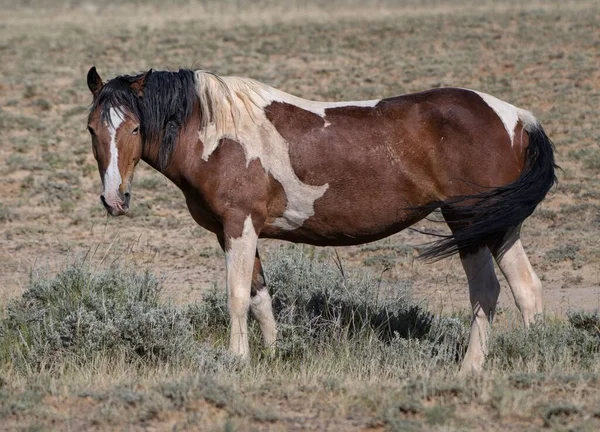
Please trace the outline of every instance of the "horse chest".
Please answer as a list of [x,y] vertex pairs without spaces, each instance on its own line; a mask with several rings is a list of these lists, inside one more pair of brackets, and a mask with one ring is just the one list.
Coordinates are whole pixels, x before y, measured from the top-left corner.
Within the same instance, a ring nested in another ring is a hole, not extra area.
[[186,203],[191,216],[198,225],[212,232],[216,233],[221,230],[221,224],[213,211],[211,211],[204,198],[194,190],[188,190],[183,192],[186,198]]

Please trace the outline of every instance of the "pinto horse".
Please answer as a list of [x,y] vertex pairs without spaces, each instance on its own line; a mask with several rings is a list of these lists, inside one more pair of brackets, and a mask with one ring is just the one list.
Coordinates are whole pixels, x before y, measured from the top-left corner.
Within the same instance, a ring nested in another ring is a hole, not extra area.
[[181,188],[192,216],[199,225],[214,233],[225,253],[231,351],[245,359],[249,356],[247,317],[249,309],[260,323],[265,345],[272,347],[276,340],[276,325],[257,247],[258,238],[272,238],[317,245],[358,245],[400,232],[439,207],[452,232],[426,248],[423,257],[436,260],[458,252],[468,279],[473,316],[468,347],[461,371],[480,371],[484,363],[489,329],[499,294],[499,283],[494,271],[493,257],[509,283],[526,327],[542,312],[542,288],[520,242],[520,226],[543,199],[556,180],[553,146],[533,114],[489,95],[467,89],[442,88],[378,100],[347,102],[318,102],[300,98],[247,78],[219,76],[205,70],[152,71],[133,76],[123,75],[104,83],[93,66],[86,79],[94,98],[87,124],[103,185],[101,201],[110,215],[122,215],[128,210],[134,169],[141,158]]

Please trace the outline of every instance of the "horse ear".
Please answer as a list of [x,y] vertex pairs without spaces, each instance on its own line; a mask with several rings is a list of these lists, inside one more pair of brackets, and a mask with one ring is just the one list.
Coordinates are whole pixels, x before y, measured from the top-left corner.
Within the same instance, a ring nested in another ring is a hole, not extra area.
[[146,85],[150,76],[153,72],[152,68],[149,71],[144,74],[137,80],[131,84],[131,88],[139,97],[143,96]]
[[92,66],[88,72],[87,77],[87,83],[88,87],[94,96],[96,96],[104,84],[95,67],[96,66]]

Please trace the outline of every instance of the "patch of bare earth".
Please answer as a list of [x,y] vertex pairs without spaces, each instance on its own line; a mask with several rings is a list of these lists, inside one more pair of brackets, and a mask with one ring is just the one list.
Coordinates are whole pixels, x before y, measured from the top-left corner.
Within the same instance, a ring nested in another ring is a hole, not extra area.
[[[229,1],[223,4],[182,2],[168,7],[152,1],[97,7],[91,3],[54,1],[28,9],[9,1],[0,15],[0,306],[22,293],[32,269],[46,266],[56,273],[72,257],[84,255],[96,267],[122,261],[164,276],[167,297],[181,304],[197,301],[211,284],[224,285],[224,261],[215,237],[194,224],[177,189],[143,163],[137,169],[130,216],[117,219],[107,218],[98,200],[100,183],[85,126],[90,95],[84,77],[93,64],[104,78],[149,69],[205,68],[224,75],[249,76],[297,95],[320,100],[348,100],[369,99],[442,86],[455,86],[479,89],[534,112],[556,144],[559,184],[523,226],[523,242],[533,265],[544,284],[546,310],[561,317],[569,308],[597,309],[600,305],[600,157],[597,112],[600,102],[600,10],[596,2],[432,2],[425,7],[412,2],[286,3],[255,3],[246,10]],[[395,402],[382,384],[368,390],[363,381],[331,387],[310,380],[305,390],[277,385],[274,397],[268,385],[233,383],[234,389],[245,388],[242,396],[256,402],[252,409],[227,409],[198,398],[182,409],[170,405],[144,406],[148,417],[141,417],[139,405],[109,405],[102,399],[75,396],[57,383],[41,400],[40,426],[61,429],[190,429],[206,424],[215,430],[296,430],[471,429],[514,430],[543,427],[597,426],[599,414],[588,406],[598,395],[596,380],[580,387],[551,384],[552,395],[541,395],[538,387],[515,388],[506,377],[499,376],[467,385],[457,394],[432,399],[425,390],[432,382],[423,380],[418,401]],[[410,229],[370,245],[335,249],[304,246],[305,253],[332,262],[338,254],[346,268],[365,267],[382,279],[382,290],[399,280],[410,281],[413,293],[436,313],[455,314],[468,308],[467,282],[457,257],[428,265],[418,260],[419,246],[431,239]],[[498,324],[517,315],[510,291],[503,281]],[[16,410],[0,430],[33,425]],[[439,233],[448,231],[444,224],[425,220],[414,227]],[[267,257],[278,253],[281,242],[262,240],[261,247]],[[402,391],[415,392],[407,382]],[[268,407],[272,415],[255,408]],[[115,423],[106,420],[115,412]]]

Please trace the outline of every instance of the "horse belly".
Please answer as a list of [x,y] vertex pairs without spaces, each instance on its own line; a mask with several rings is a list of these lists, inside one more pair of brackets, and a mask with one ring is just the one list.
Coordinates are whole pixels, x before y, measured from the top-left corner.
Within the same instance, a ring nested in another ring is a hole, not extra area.
[[[361,108],[348,108],[352,114],[353,110],[365,111],[365,118],[348,117],[347,112],[339,109],[327,115],[328,125],[311,125],[310,131],[293,138],[291,130],[285,135],[289,144],[290,168],[294,171],[290,178],[276,179],[282,184],[280,190],[284,191],[287,211],[275,218],[268,218],[262,236],[322,245],[359,244],[385,237],[401,230],[422,218],[424,214],[413,209],[433,202],[438,195],[431,167],[431,149],[414,139],[405,129],[396,127],[394,119],[383,113]],[[282,122],[274,122],[281,133],[291,124]]]
[[270,219],[261,234],[266,237],[319,245],[345,245],[360,244],[380,239],[395,233],[411,225],[425,216],[429,211],[415,211],[414,207],[426,204],[428,192],[421,185],[415,184],[415,180],[406,178],[392,167],[380,166],[378,173],[369,175],[349,175],[347,170],[345,175],[339,178],[332,178],[328,183],[328,188],[322,196],[314,202],[314,213],[299,226],[293,229],[284,229],[276,223],[277,219]]

